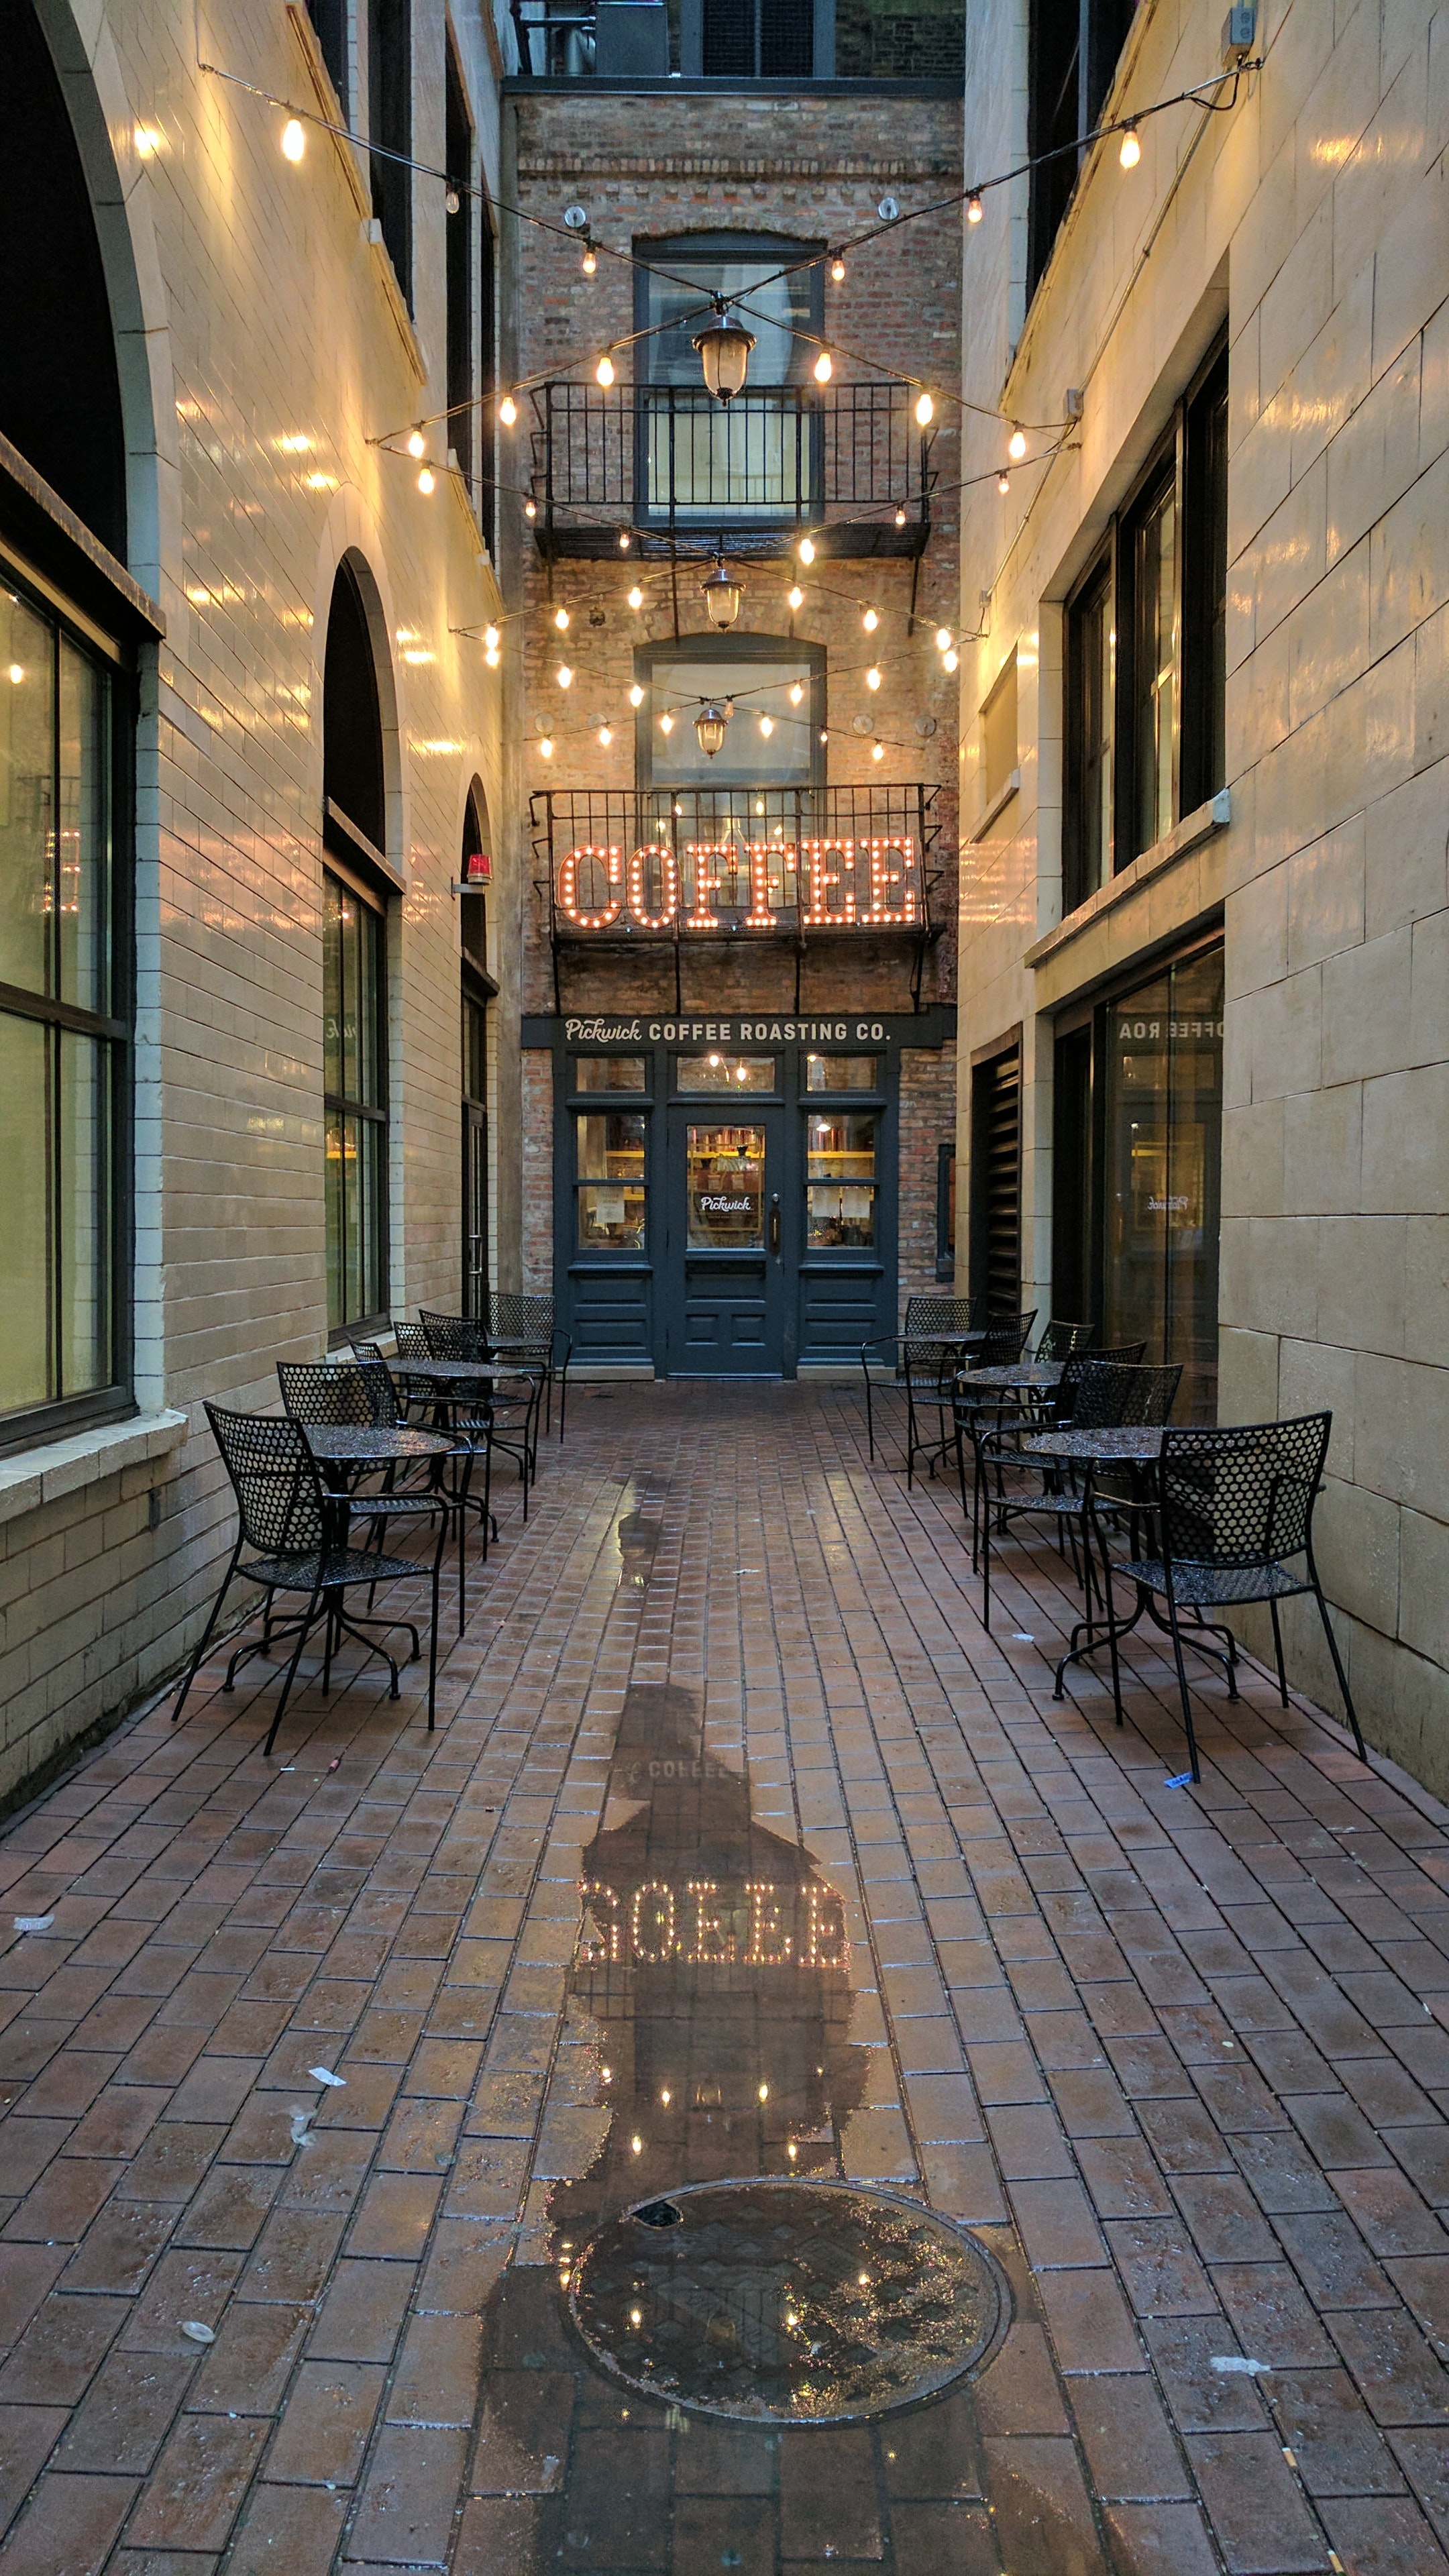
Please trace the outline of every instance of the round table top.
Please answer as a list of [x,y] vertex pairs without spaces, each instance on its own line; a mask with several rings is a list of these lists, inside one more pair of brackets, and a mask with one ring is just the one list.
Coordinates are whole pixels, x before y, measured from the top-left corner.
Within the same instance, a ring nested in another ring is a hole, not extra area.
[[1023,1444],[1022,1454],[1089,1463],[1151,1463],[1161,1455],[1164,1426],[1123,1426],[1079,1431],[1068,1428],[1043,1434]]
[[1062,1374],[1062,1363],[1023,1362],[1013,1364],[989,1365],[965,1372],[959,1382],[960,1390],[965,1393],[992,1388],[1010,1389],[1015,1388],[1050,1390],[1059,1385]]
[[454,1383],[470,1387],[483,1382],[491,1383],[501,1377],[526,1375],[527,1371],[491,1360],[445,1359],[430,1357],[399,1359],[392,1364],[395,1376],[428,1384]]
[[446,1437],[407,1425],[357,1425],[329,1426],[301,1425],[314,1457],[326,1463],[366,1463],[439,1456],[448,1453],[452,1445]]

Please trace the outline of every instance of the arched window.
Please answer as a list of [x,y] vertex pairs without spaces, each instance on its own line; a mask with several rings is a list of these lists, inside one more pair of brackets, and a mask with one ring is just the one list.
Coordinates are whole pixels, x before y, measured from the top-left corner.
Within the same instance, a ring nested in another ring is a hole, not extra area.
[[323,679],[323,765],[326,859],[323,876],[324,1080],[328,1329],[335,1335],[384,1318],[388,1307],[388,1223],[387,892],[385,772],[379,687],[371,633],[358,572],[345,561],[336,576],[328,622]]

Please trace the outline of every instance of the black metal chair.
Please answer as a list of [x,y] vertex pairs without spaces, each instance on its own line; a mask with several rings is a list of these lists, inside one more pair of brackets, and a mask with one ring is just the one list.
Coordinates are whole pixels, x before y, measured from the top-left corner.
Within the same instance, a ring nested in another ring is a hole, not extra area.
[[[489,1391],[460,1381],[453,1395],[440,1388],[439,1401],[451,1406],[453,1431],[466,1436],[471,1423],[465,1407],[475,1408],[474,1428],[487,1432],[491,1447],[512,1458],[518,1467],[522,1488],[523,1520],[527,1520],[531,1487],[536,1473],[538,1425],[542,1411],[547,1370],[535,1354],[514,1360],[502,1354],[496,1358],[497,1378]],[[490,1327],[482,1320],[420,1309],[421,1324],[433,1359],[487,1362],[495,1356],[489,1349]],[[522,1396],[500,1383],[512,1372],[523,1373],[528,1393]]]
[[[948,1383],[938,1382],[916,1389],[914,1363],[907,1361],[908,1415],[913,1447],[928,1458],[933,1473],[936,1459],[953,1451],[960,1473],[963,1435],[976,1418],[1003,1419],[1017,1409],[1017,1395],[999,1388],[971,1387],[975,1371],[1012,1366],[1024,1358],[1036,1314],[1035,1308],[1015,1315],[989,1316],[967,1370],[952,1370]],[[913,1419],[918,1404],[936,1406],[938,1435],[936,1441],[916,1442]],[[908,1453],[908,1485],[911,1460]]]
[[1035,1356],[1038,1362],[1043,1364],[1064,1363],[1075,1354],[1092,1350],[1098,1344],[1100,1328],[1096,1325],[1053,1319],[1045,1325]]
[[568,1371],[572,1355],[572,1338],[556,1322],[555,1300],[547,1294],[490,1291],[488,1297],[489,1333],[499,1341],[518,1342],[522,1350],[522,1366],[544,1368],[545,1429],[551,1432],[552,1396],[557,1382],[560,1402],[560,1442],[564,1438]]
[[[1306,1594],[1314,1597],[1360,1760],[1368,1757],[1316,1566],[1311,1528],[1331,1436],[1331,1411],[1243,1426],[1169,1429],[1164,1435],[1155,1516],[1159,1553],[1109,1561],[1109,1616],[1111,1574],[1120,1573],[1137,1585],[1139,1602],[1165,1602],[1193,1780],[1201,1777],[1182,1645],[1200,1645],[1202,1628],[1227,1639],[1230,1693],[1237,1647],[1230,1628],[1203,1615],[1266,1602],[1270,1611],[1280,1700],[1289,1705],[1278,1604]],[[1185,1632],[1180,1618],[1184,1609],[1197,1615]]]
[[[906,1358],[913,1346],[929,1342],[953,1346],[957,1354],[969,1335],[985,1325],[984,1300],[924,1294],[908,1297],[901,1333],[868,1340],[859,1346],[865,1393],[869,1459],[874,1462],[873,1369],[891,1368],[893,1385],[906,1387],[908,1404],[908,1449],[910,1442],[910,1389]],[[959,1361],[947,1348],[946,1361],[953,1379]]]
[[[989,1631],[992,1524],[1001,1537],[1019,1516],[1055,1524],[1058,1548],[1064,1553],[1068,1538],[1090,1620],[1096,1587],[1087,1522],[1089,1482],[1073,1475],[1068,1464],[1024,1458],[1013,1438],[987,1434],[975,1442],[973,1568],[979,1564],[983,1581],[983,1624]],[[1055,1427],[1083,1431],[1166,1423],[1181,1381],[1181,1365],[1139,1366],[1144,1345],[1138,1342],[1108,1354],[1075,1354],[1064,1366],[1063,1380],[1055,1392]],[[1109,1487],[1104,1497],[1099,1483],[1096,1499],[1105,1499],[1109,1509],[1131,1500]],[[962,1466],[963,1512],[965,1507],[964,1456]],[[994,1469],[997,1491],[990,1489]]]
[[[239,1526],[233,1553],[171,1715],[178,1723],[236,1575],[261,1586],[265,1602],[263,1638],[235,1650],[222,1687],[231,1691],[240,1665],[255,1654],[268,1652],[277,1635],[295,1630],[295,1641],[263,1752],[269,1758],[294,1683],[303,1648],[320,1619],[324,1624],[323,1692],[329,1688],[335,1614],[349,1588],[419,1578],[427,1569],[417,1561],[350,1547],[339,1535],[340,1498],[328,1495],[302,1428],[287,1417],[238,1414],[207,1402],[204,1408],[236,1498]],[[432,1562],[428,1729],[435,1725],[439,1579],[445,1524]],[[270,1608],[277,1593],[307,1596],[300,1617],[280,1631],[273,1630]],[[399,1669],[392,1655],[348,1623],[349,1632],[390,1667],[390,1697],[399,1697]],[[384,1622],[384,1626],[406,1626],[417,1641],[411,1621]]]
[[[1146,1343],[1138,1342],[1103,1350],[1081,1346],[1065,1355],[1056,1387],[1007,1400],[989,1421],[984,1408],[957,1421],[963,1436],[956,1446],[963,1515],[973,1525],[972,1568],[977,1570],[982,1496],[990,1494],[992,1468],[996,1471],[995,1507],[1000,1511],[999,1529],[1003,1534],[1013,1510],[1044,1512],[1049,1498],[1066,1492],[1068,1513],[1075,1508],[1076,1481],[1069,1468],[1021,1459],[1020,1444],[1038,1432],[1053,1428],[1092,1427],[1083,1388],[1087,1374],[1110,1366],[1136,1367],[1143,1361]],[[965,1439],[970,1438],[974,1455],[973,1491],[968,1500],[965,1467]],[[1115,1399],[1104,1381],[1094,1376],[1095,1404],[1110,1403]],[[1018,1484],[1008,1493],[1005,1480],[1008,1470],[1016,1470]],[[1058,1553],[1065,1553],[1065,1532],[1058,1532]]]

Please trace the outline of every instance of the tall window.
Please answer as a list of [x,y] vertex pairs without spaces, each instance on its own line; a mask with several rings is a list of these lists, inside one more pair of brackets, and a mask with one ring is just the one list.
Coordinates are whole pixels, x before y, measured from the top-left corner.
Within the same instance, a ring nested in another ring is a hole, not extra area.
[[476,449],[478,461],[478,502],[480,522],[491,556],[497,561],[498,426],[495,396],[498,390],[498,343],[496,238],[490,205],[479,201],[479,276],[478,403],[476,419]]
[[348,22],[347,0],[307,0],[307,10],[327,69],[345,116],[348,106],[349,90],[347,48]]
[[[762,517],[794,516],[811,506],[823,469],[823,416],[797,394],[783,392],[807,378],[823,311],[821,271],[809,243],[770,235],[717,233],[637,242],[636,319],[651,394],[640,422],[635,486],[652,512],[673,512],[716,526]],[[747,391],[724,409],[705,392],[692,342],[711,295],[737,303],[756,340]]]
[[704,76],[788,81],[814,77],[814,0],[702,0],[702,47]]
[[474,399],[473,268],[474,201],[472,194],[474,137],[461,75],[450,41],[445,52],[446,167],[457,198],[456,211],[447,216],[446,253],[446,342],[448,419],[446,444],[456,453],[465,482],[472,487],[474,447]]
[[411,0],[368,0],[370,174],[373,210],[410,311],[412,306],[411,211],[411,171],[406,162],[412,148]]
[[1070,602],[1066,622],[1066,787],[1062,908],[1067,914],[1219,790],[1225,778],[1225,618],[1227,550],[1227,361],[1218,352],[1179,411],[1162,446]]
[[121,1146],[127,1087],[126,1036],[114,917],[112,680],[104,664],[80,648],[54,616],[18,588],[0,585],[0,1167],[4,1176],[4,1220],[0,1237],[0,1448],[123,1403]]
[[1075,191],[1082,159],[1077,140],[1097,124],[1136,5],[1136,0],[1031,0],[1029,42],[1029,154],[1038,165],[1032,170],[1028,234],[1028,297],[1036,289]]
[[380,907],[327,870],[323,879],[324,1067],[326,1149],[328,1318],[331,1331],[383,1317],[387,1306],[386,1180],[387,1098],[384,919]]

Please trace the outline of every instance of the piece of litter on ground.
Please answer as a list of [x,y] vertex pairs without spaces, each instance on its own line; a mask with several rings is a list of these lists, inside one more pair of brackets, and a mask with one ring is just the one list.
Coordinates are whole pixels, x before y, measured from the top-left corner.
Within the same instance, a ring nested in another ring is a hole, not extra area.
[[291,2113],[291,2139],[295,2146],[303,2147],[310,2144],[309,2130],[315,2115],[312,2111],[297,2109]]
[[340,1763],[341,1757],[338,1757],[327,1764],[327,1769],[329,1773],[337,1771],[340,1767]]
[[295,1771],[296,1765],[285,1765],[280,1767],[281,1771],[285,1773],[290,1773]]
[[197,2343],[209,2345],[216,2340],[214,2330],[203,2322],[192,2320],[182,2322],[181,2332],[187,2337]]
[[311,2067],[308,2071],[312,2078],[326,2086],[339,2089],[345,2089],[347,2080],[319,2065]]
[[1182,1787],[1191,1783],[1192,1777],[1191,1770],[1179,1774],[1167,1776],[1164,1785],[1170,1788]]
[[38,1932],[49,1927],[55,1919],[53,1912],[42,1915],[18,1915],[13,1918],[13,1928],[20,1933]]
[[1210,2357],[1210,2368],[1219,2375],[1243,2375],[1254,2376],[1271,2374],[1272,2366],[1260,2360],[1238,2355],[1219,2355]]
[[1013,1632],[1013,1641],[1022,1642],[1035,1642],[1034,1632]]

